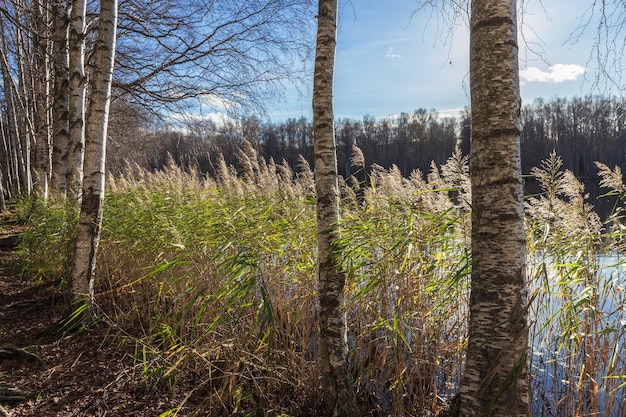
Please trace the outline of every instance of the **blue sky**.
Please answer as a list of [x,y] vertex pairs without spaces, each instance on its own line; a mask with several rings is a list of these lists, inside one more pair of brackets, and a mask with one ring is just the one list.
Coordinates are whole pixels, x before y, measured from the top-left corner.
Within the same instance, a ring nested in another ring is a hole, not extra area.
[[[443,115],[457,115],[461,108],[469,105],[468,40],[467,17],[463,17],[453,26],[428,8],[414,15],[418,3],[413,0],[340,0],[340,8],[335,77],[334,109],[336,117],[362,118],[366,114],[379,118],[421,108],[435,109]],[[592,57],[597,13],[591,15],[590,0],[524,0],[524,13],[520,15],[520,75],[522,99],[526,104],[539,97],[545,98],[581,96],[596,91],[592,89],[595,76],[596,61]],[[305,86],[304,95],[287,92],[287,101],[270,109],[270,118],[278,122],[288,117],[311,116],[310,86]],[[572,36],[587,19],[592,23],[576,42],[571,41]]]

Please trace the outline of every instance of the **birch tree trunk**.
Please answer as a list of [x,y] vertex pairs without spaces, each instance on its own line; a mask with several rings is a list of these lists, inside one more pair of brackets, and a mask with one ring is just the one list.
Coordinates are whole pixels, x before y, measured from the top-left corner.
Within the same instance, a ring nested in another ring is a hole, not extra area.
[[34,24],[35,33],[32,39],[34,57],[30,69],[29,75],[32,80],[33,88],[33,97],[31,109],[33,114],[34,130],[33,134],[35,148],[34,181],[33,185],[35,193],[44,200],[48,199],[50,173],[51,167],[50,84],[51,80],[49,68],[49,58],[51,54],[49,30],[50,16],[48,1],[44,1],[40,4],[33,4]]
[[332,97],[337,23],[337,0],[319,0],[318,22],[313,93],[313,114],[315,169],[315,185],[317,197],[317,236],[319,275],[318,287],[320,302],[319,320],[320,324],[320,360],[326,416],[359,416],[355,403],[353,386],[347,368],[347,333],[344,310],[344,288],[346,279],[334,242],[339,234],[339,197],[337,164]]
[[462,416],[529,416],[527,357],[528,341],[524,219],[519,136],[520,97],[519,93],[516,0],[472,0],[470,26],[470,76],[472,127],[471,155],[472,213],[472,265],[469,334],[466,368],[460,391],[460,410]]
[[[6,211],[5,188],[5,184],[4,177],[2,170],[0,170],[0,213],[2,213]],[[0,122],[0,126],[1,128],[1,124]]]
[[69,131],[69,68],[68,35],[71,6],[70,0],[58,0],[53,2],[53,92],[52,115],[53,124],[52,129],[52,164],[51,187],[65,197],[67,190],[67,178]]
[[[2,141],[2,163],[4,163],[4,169],[5,175],[4,182],[5,186],[4,191],[6,197],[11,198],[14,190],[14,180],[15,174],[12,163],[11,149],[9,139],[7,136],[8,132],[5,126],[9,123],[4,120],[5,115],[0,115],[0,134]],[[0,70],[2,67],[0,64]]]
[[10,192],[9,181],[4,179],[5,175],[4,172],[6,172],[6,176],[10,176],[10,171],[9,169],[10,165],[8,160],[9,154],[6,140],[3,117],[0,113],[0,167],[2,167],[2,162],[4,165],[3,169],[0,169],[0,213],[6,211],[6,201],[5,197],[8,196],[10,197]]
[[12,184],[12,190],[15,194],[20,195],[22,191],[23,177],[23,163],[21,163],[21,154],[20,133],[18,127],[18,111],[16,101],[17,89],[9,65],[8,50],[9,52],[7,33],[1,14],[0,16],[0,71],[2,78],[4,91],[6,132],[8,143],[7,149],[9,162],[8,171],[11,175],[9,180]]
[[117,0],[101,0],[98,36],[95,46],[95,62],[91,85],[91,98],[87,116],[84,171],[85,175],[82,188],[82,198],[72,270],[72,289],[75,302],[90,304],[93,299],[94,281],[96,258],[101,226],[104,197],[106,141],[116,38],[117,14]]
[[72,0],[70,16],[69,41],[69,65],[70,69],[69,92],[69,137],[66,178],[68,199],[80,199],[80,190],[83,177],[83,165],[85,148],[85,103],[86,79],[84,66],[85,32],[86,0]]
[[[19,154],[19,161],[20,176],[22,184],[22,191],[24,195],[31,195],[32,189],[31,152],[34,130],[33,114],[31,105],[33,100],[33,87],[31,74],[32,60],[32,50],[29,43],[29,34],[25,33],[25,27],[20,26],[16,28],[14,45],[15,49],[15,63],[17,75],[17,81],[14,87],[15,91],[14,99],[15,103],[17,119],[21,122],[17,124],[20,139],[17,143]],[[25,8],[23,4],[20,4],[21,7],[16,11],[16,19],[27,21],[24,16]]]

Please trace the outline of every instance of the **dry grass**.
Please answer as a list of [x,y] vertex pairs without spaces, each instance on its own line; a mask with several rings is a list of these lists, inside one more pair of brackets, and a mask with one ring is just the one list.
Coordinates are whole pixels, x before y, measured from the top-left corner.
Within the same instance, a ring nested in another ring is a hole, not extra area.
[[[619,229],[621,209],[603,224],[587,200],[583,185],[568,171],[562,172],[560,158],[553,153],[533,174],[541,183],[544,194],[530,198],[527,205],[527,224],[530,251],[529,268],[534,299],[532,315],[533,385],[535,415],[620,416],[626,412],[623,383],[626,372],[626,362],[620,353],[626,338],[624,324],[626,296],[623,291],[626,280],[622,247],[623,231]],[[602,186],[611,187],[610,193],[620,197],[617,207],[623,206],[623,181],[618,180],[619,170],[612,171],[599,163]]]
[[[115,326],[117,336],[135,344],[137,366],[133,371],[155,389],[194,387],[188,393],[189,403],[180,404],[179,415],[227,416],[250,408],[284,412],[294,416],[314,416],[320,408],[317,363],[315,204],[312,172],[303,159],[296,173],[285,162],[263,161],[249,144],[243,143],[237,168],[219,162],[216,178],[202,178],[197,172],[186,172],[170,164],[163,172],[146,172],[130,165],[125,175],[109,181],[99,265],[97,304],[102,319]],[[456,392],[465,350],[470,257],[469,253],[470,218],[468,162],[457,150],[443,167],[433,166],[425,177],[419,171],[404,179],[397,168],[372,167],[368,180],[351,178],[342,183],[342,236],[337,245],[349,277],[346,312],[349,326],[350,366],[363,416],[395,416],[435,415],[445,409]],[[533,291],[532,318],[533,362],[531,363],[536,415],[591,415],[604,407],[605,415],[621,415],[625,366],[619,353],[623,337],[623,270],[618,252],[623,236],[619,209],[610,224],[602,224],[585,198],[584,189],[570,173],[562,172],[556,154],[533,172],[540,179],[544,193],[527,200],[529,274]],[[24,240],[29,255],[37,254],[37,245],[63,241],[68,234],[67,228],[55,229],[61,220],[54,207],[38,207],[36,220],[51,227],[32,227],[39,239]],[[599,166],[605,184],[622,198],[625,197],[619,171]],[[29,268],[49,264],[50,274],[63,269],[49,257],[38,260],[31,256]],[[352,166],[362,166],[362,159],[354,149]],[[66,235],[52,235],[51,230],[66,230]]]

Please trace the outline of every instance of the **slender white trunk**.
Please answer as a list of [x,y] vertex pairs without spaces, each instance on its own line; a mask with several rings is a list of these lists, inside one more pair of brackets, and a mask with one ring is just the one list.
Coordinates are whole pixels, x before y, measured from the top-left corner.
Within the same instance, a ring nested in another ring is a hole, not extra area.
[[4,164],[3,169],[0,169],[0,211],[4,211],[6,208],[6,203],[5,198],[11,195],[10,185],[11,181],[10,175],[9,150],[7,144],[3,116],[0,114],[0,137],[1,141],[0,156],[1,160],[0,163]]
[[70,0],[56,0],[53,5],[53,83],[53,97],[52,112],[53,126],[53,139],[51,187],[62,195],[66,195],[67,189],[67,176],[69,133],[69,65],[68,38],[71,4]]
[[84,169],[85,175],[82,188],[82,198],[72,272],[72,290],[75,301],[90,304],[93,298],[96,258],[101,226],[104,197],[106,142],[116,39],[117,11],[117,0],[101,0],[98,36],[95,46],[95,64],[91,84],[91,98],[86,121],[86,136]]
[[318,286],[320,302],[319,320],[320,324],[320,363],[326,416],[358,416],[358,410],[355,403],[354,390],[347,368],[347,341],[344,308],[344,290],[346,275],[341,266],[340,257],[334,244],[339,234],[339,195],[337,163],[332,96],[337,24],[337,0],[319,0],[313,98],[314,149],[315,157],[315,184],[317,199],[317,235],[319,278]]
[[6,115],[0,115],[0,136],[2,140],[2,160],[0,162],[4,164],[4,171],[5,175],[4,184],[4,192],[7,198],[11,198],[12,191],[13,187],[13,175],[11,161],[11,156],[10,147],[9,143],[7,139],[7,132],[5,128],[6,124],[4,117]]
[[83,177],[83,168],[85,140],[85,113],[86,79],[84,65],[86,0],[72,0],[72,4],[70,16],[69,41],[69,63],[70,71],[69,92],[70,96],[69,107],[69,137],[66,180],[69,199],[79,199],[81,185]]
[[6,34],[6,29],[0,15],[0,53],[0,70],[2,74],[3,86],[4,90],[6,129],[7,135],[8,165],[13,187],[12,191],[20,196],[22,189],[22,179],[23,171],[21,170],[20,157],[21,146],[20,143],[20,133],[18,127],[18,123],[16,99],[17,92],[9,65],[9,60],[7,54],[9,49]]
[[50,47],[48,26],[49,22],[49,3],[45,1],[40,4],[34,5],[36,12],[34,26],[36,33],[33,37],[33,49],[34,57],[30,73],[32,80],[34,97],[31,108],[33,113],[35,153],[34,190],[37,195],[47,200],[48,196],[51,161],[50,84],[51,80],[49,69],[49,57],[51,53]]
[[[17,124],[20,139],[17,143],[19,152],[19,164],[22,192],[26,195],[31,195],[32,189],[31,152],[34,130],[33,114],[31,105],[33,100],[33,85],[29,65],[32,65],[32,50],[30,50],[28,43],[28,35],[20,28],[16,30],[15,51],[15,57],[17,69],[17,82],[14,99],[16,106],[16,114],[20,123]],[[21,12],[16,14],[17,19],[22,20]]]

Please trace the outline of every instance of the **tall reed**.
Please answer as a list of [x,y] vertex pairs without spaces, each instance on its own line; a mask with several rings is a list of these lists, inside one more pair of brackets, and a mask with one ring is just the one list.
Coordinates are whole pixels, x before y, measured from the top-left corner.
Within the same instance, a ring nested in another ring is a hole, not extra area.
[[[217,174],[211,178],[177,168],[172,162],[164,171],[148,172],[129,165],[125,174],[109,180],[98,269],[97,309],[122,341],[133,346],[134,365],[125,376],[180,399],[170,414],[224,416],[256,410],[300,416],[319,416],[319,378],[316,362],[318,348],[314,186],[311,169],[303,158],[295,173],[285,162],[265,161],[244,141],[235,168],[217,160]],[[444,165],[403,179],[398,169],[373,166],[364,182],[364,171],[342,183],[341,238],[336,244],[349,279],[346,304],[350,366],[363,416],[415,416],[442,413],[456,393],[465,354],[470,257],[470,191],[467,159],[457,150]],[[532,173],[539,179],[543,192],[527,199],[527,219],[531,305],[533,402],[535,415],[622,415],[625,365],[619,351],[624,339],[623,210],[624,188],[620,171],[599,165],[604,184],[620,199],[610,223],[602,223],[585,198],[584,188],[569,172],[562,172],[559,157],[552,155]],[[60,221],[54,206],[42,207],[29,232],[35,236],[51,234]],[[54,272],[56,259],[39,255],[36,239],[23,240],[33,266],[45,264]],[[351,164],[363,170],[363,161],[355,149]]]
[[[624,260],[617,244],[623,232],[610,229],[618,224],[620,210],[603,224],[595,213],[580,182],[568,171],[561,171],[561,159],[554,152],[532,174],[541,182],[542,194],[528,198],[527,211],[527,228],[529,235],[529,273],[533,295],[533,339],[532,382],[534,415],[557,416],[564,415],[589,416],[593,415],[620,416],[626,412],[624,397],[624,376],[626,372],[626,361],[620,353],[626,338],[624,323],[624,312],[626,276],[624,269]],[[602,186],[612,187],[611,195],[624,186],[621,180],[615,181],[616,173],[599,163]]]
[[[109,318],[139,340],[150,377],[183,379],[191,373],[199,379],[192,397],[204,399],[198,410],[223,415],[248,408],[281,409],[296,415],[313,415],[318,408],[316,264],[314,198],[311,170],[304,163],[296,174],[284,164],[265,163],[244,142],[238,169],[221,164],[216,178],[201,180],[197,173],[182,171],[171,164],[163,173],[138,173],[112,180],[106,209],[99,275],[103,284],[99,304]],[[462,361],[466,308],[457,299],[466,295],[468,267],[468,205],[467,160],[457,152],[440,171],[436,166],[425,180],[419,172],[404,180],[397,169],[374,168],[369,185],[351,181],[342,185],[342,240],[336,243],[342,250],[345,267],[349,274],[348,314],[351,367],[364,415],[411,415],[415,410],[442,409],[454,389]]]

